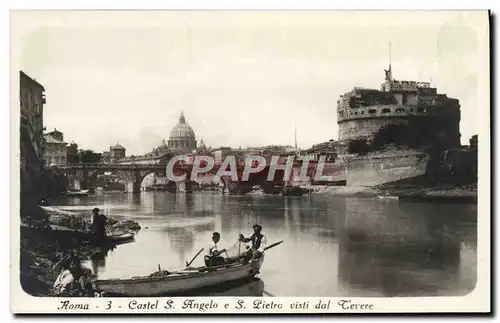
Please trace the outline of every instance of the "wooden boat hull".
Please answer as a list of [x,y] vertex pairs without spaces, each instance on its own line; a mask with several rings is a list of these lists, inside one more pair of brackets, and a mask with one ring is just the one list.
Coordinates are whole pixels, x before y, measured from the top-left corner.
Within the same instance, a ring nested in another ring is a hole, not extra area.
[[70,191],[66,192],[66,196],[70,197],[81,196],[88,196],[89,194],[89,190],[82,190],[80,191]]
[[114,242],[119,243],[127,241],[134,239],[134,236],[136,236],[132,233],[124,233],[126,234],[118,235],[108,235],[107,238],[108,239]]
[[376,196],[380,199],[385,200],[399,200],[399,197],[397,196]]
[[201,290],[205,288],[213,287],[230,282],[253,278],[258,272],[264,260],[264,255],[258,259],[253,260],[247,264],[235,264],[228,266],[223,266],[208,268],[204,267],[189,269],[172,273],[165,277],[151,277],[147,276],[128,279],[120,279],[98,280],[94,281],[96,291],[110,295],[116,295],[133,297],[146,296],[160,296],[186,294],[190,291]]

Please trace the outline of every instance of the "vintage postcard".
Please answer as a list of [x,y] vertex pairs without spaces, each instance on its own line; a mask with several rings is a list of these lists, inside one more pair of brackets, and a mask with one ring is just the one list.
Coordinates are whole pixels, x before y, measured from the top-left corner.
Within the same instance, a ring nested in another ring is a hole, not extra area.
[[11,11],[11,266],[11,310],[16,313],[229,313],[347,313],[490,312],[490,12],[479,11]]

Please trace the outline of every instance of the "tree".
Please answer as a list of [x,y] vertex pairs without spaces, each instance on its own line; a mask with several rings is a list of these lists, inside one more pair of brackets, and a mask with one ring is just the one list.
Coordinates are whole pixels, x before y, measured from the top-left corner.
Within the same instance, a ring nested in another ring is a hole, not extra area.
[[67,146],[67,163],[70,164],[77,164],[79,161],[78,150],[78,146],[76,143],[72,143]]
[[371,143],[372,148],[376,150],[381,149],[385,146],[389,145],[400,146],[404,146],[410,148],[414,148],[418,147],[423,144],[425,140],[422,136],[418,136],[414,128],[410,126],[401,124],[389,124],[382,127],[375,133],[372,144]]
[[364,155],[370,151],[370,147],[367,143],[365,139],[355,139],[357,140],[353,140],[349,141],[348,146],[348,152],[352,154],[355,154]]
[[79,162],[82,163],[100,163],[102,159],[103,156],[102,153],[95,153],[94,151],[90,150],[80,150],[78,154]]

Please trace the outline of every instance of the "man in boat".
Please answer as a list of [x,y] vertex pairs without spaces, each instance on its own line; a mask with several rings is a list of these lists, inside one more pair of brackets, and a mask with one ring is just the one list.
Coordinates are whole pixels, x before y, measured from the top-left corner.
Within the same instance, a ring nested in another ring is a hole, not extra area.
[[102,238],[106,236],[106,223],[107,217],[102,214],[99,214],[99,208],[94,208],[92,211],[92,226],[93,234],[97,236]]
[[220,233],[216,232],[214,232],[212,236],[212,241],[213,243],[209,246],[208,250],[208,254],[205,257],[205,265],[208,267],[217,266],[226,264],[226,261],[224,257],[220,256],[222,253],[226,253],[226,249],[220,249],[219,251],[218,244],[220,241]]
[[259,224],[257,224],[253,226],[254,232],[251,237],[247,238],[245,238],[241,233],[238,240],[245,243],[251,242],[251,248],[248,252],[245,258],[245,260],[249,261],[250,259],[258,257],[262,253],[262,249],[266,244],[266,240],[265,236],[261,234],[262,228]]

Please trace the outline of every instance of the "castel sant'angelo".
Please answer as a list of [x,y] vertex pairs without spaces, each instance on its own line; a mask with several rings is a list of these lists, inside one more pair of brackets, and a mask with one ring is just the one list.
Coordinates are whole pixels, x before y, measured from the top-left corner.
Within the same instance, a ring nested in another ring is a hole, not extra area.
[[460,133],[459,129],[460,115],[460,108],[459,101],[444,94],[439,94],[436,88],[431,87],[429,82],[401,81],[393,79],[390,64],[389,69],[385,71],[385,80],[380,90],[357,87],[341,96],[337,103],[337,117],[339,129],[339,141],[344,146],[353,141],[364,141],[369,144],[377,140],[381,130],[386,140],[418,147],[423,147],[429,144],[437,144],[444,149],[460,147]]
[[[458,100],[439,93],[429,82],[401,81],[393,79],[391,63],[385,72],[385,78],[380,90],[356,87],[349,92],[341,95],[337,103],[337,120],[339,128],[339,136],[338,149],[339,155],[356,156],[347,158],[346,173],[347,185],[369,186],[425,175],[429,170],[429,151],[440,152],[461,147],[459,126],[460,120],[460,106]],[[386,148],[393,146],[392,150]]]

